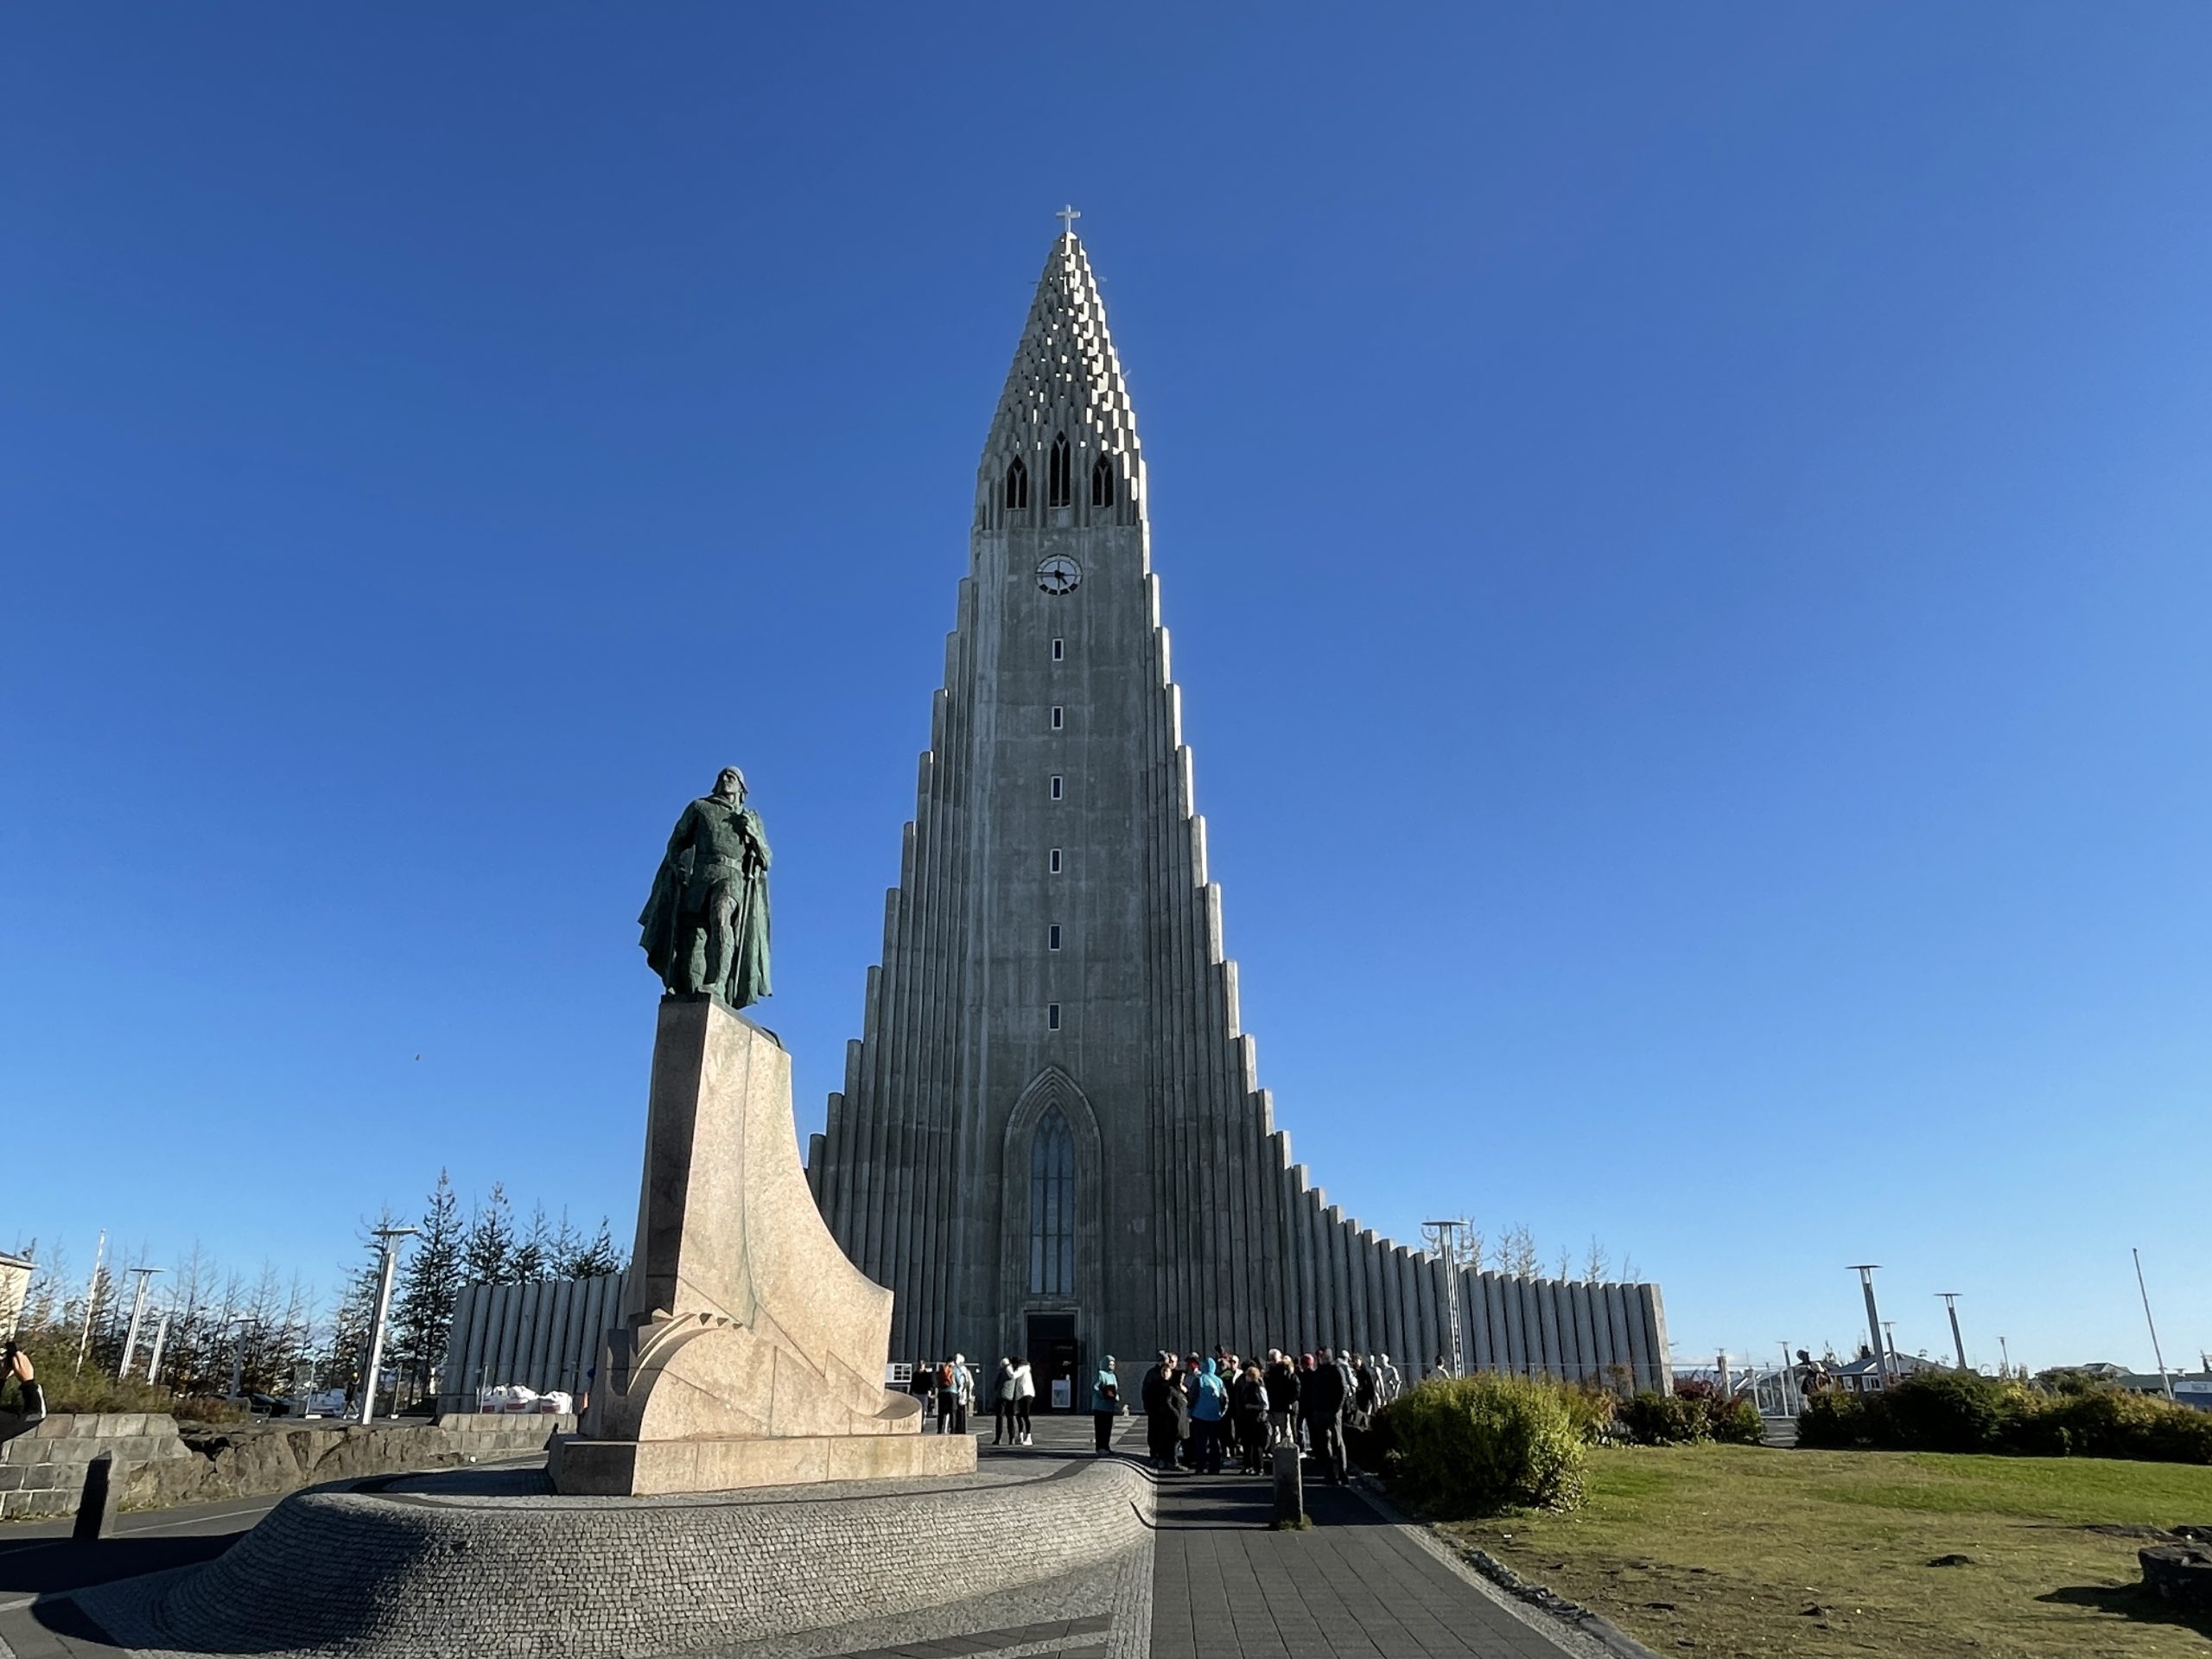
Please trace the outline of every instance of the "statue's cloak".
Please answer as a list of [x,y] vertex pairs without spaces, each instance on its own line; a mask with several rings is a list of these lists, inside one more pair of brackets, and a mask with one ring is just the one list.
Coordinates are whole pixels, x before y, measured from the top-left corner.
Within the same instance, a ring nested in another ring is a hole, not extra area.
[[[747,858],[733,925],[739,943],[731,970],[721,983],[709,988],[730,1007],[741,1009],[772,995],[769,974],[770,924],[766,875],[771,854],[760,817],[747,807],[737,812],[757,859]],[[690,842],[693,816],[706,802],[687,808],[654,880],[646,905],[639,916],[640,944],[654,972],[667,984],[679,950],[688,949],[693,929],[701,925],[701,898],[686,904],[686,889],[692,874],[694,854]]]

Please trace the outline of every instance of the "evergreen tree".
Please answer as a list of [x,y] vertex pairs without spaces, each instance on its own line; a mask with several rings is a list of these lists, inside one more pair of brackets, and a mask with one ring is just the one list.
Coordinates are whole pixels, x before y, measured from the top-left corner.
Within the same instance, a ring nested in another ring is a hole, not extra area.
[[515,1282],[531,1282],[549,1277],[552,1270],[551,1241],[542,1202],[534,1205],[526,1231],[514,1250],[509,1276]]
[[396,1289],[393,1311],[393,1351],[419,1377],[442,1357],[463,1271],[464,1230],[459,1205],[446,1170],[442,1168],[417,1224],[419,1230]]
[[502,1183],[493,1182],[487,1199],[475,1210],[463,1249],[463,1268],[466,1283],[493,1284],[509,1281],[514,1242],[512,1212]]
[[613,1243],[609,1221],[604,1216],[595,1236],[573,1255],[564,1268],[564,1276],[571,1278],[589,1278],[620,1271],[625,1264]]
[[582,1253],[585,1243],[571,1222],[564,1205],[549,1244],[549,1274],[553,1277],[565,1279],[575,1277],[573,1265]]

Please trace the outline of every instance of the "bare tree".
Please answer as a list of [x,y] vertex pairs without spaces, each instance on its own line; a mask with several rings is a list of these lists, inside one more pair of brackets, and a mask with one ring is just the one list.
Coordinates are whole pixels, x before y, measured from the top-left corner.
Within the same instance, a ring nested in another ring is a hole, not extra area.
[[1594,1233],[1591,1238],[1584,1265],[1583,1279],[1589,1282],[1601,1282],[1605,1281],[1610,1265],[1608,1255]]
[[1516,1223],[1503,1231],[1498,1241],[1501,1271],[1516,1276],[1532,1277],[1540,1275],[1542,1265],[1534,1232],[1523,1223]]

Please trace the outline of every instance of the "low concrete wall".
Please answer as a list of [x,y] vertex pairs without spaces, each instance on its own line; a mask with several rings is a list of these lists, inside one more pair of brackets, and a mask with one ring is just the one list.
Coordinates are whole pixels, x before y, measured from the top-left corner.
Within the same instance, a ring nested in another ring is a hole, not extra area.
[[574,1417],[462,1414],[439,1421],[362,1426],[337,1421],[265,1420],[232,1426],[181,1424],[162,1414],[59,1414],[0,1445],[0,1520],[54,1518],[75,1512],[90,1463],[101,1455],[111,1456],[123,1507],[141,1510],[281,1494],[329,1481],[451,1467],[540,1452],[555,1433],[573,1433]]
[[203,1654],[345,1653],[357,1659],[596,1659],[728,1647],[1004,1592],[1120,1560],[1148,1546],[1155,1489],[1150,1477],[1120,1459],[1067,1464],[1042,1478],[1008,1479],[988,1471],[946,1481],[862,1483],[658,1499],[439,1495],[436,1476],[388,1494],[321,1491],[293,1496],[215,1562],[160,1584],[151,1605],[134,1614],[124,1597],[92,1597],[86,1611],[125,1647]]

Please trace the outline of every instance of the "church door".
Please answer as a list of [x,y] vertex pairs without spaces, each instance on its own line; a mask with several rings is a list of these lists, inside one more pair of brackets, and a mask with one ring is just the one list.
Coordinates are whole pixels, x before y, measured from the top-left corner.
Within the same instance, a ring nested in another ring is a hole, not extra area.
[[1082,1411],[1089,1408],[1088,1389],[1081,1372],[1081,1350],[1075,1334],[1075,1317],[1071,1314],[1032,1313],[1027,1319],[1027,1351],[1038,1391],[1036,1408],[1046,1411]]

